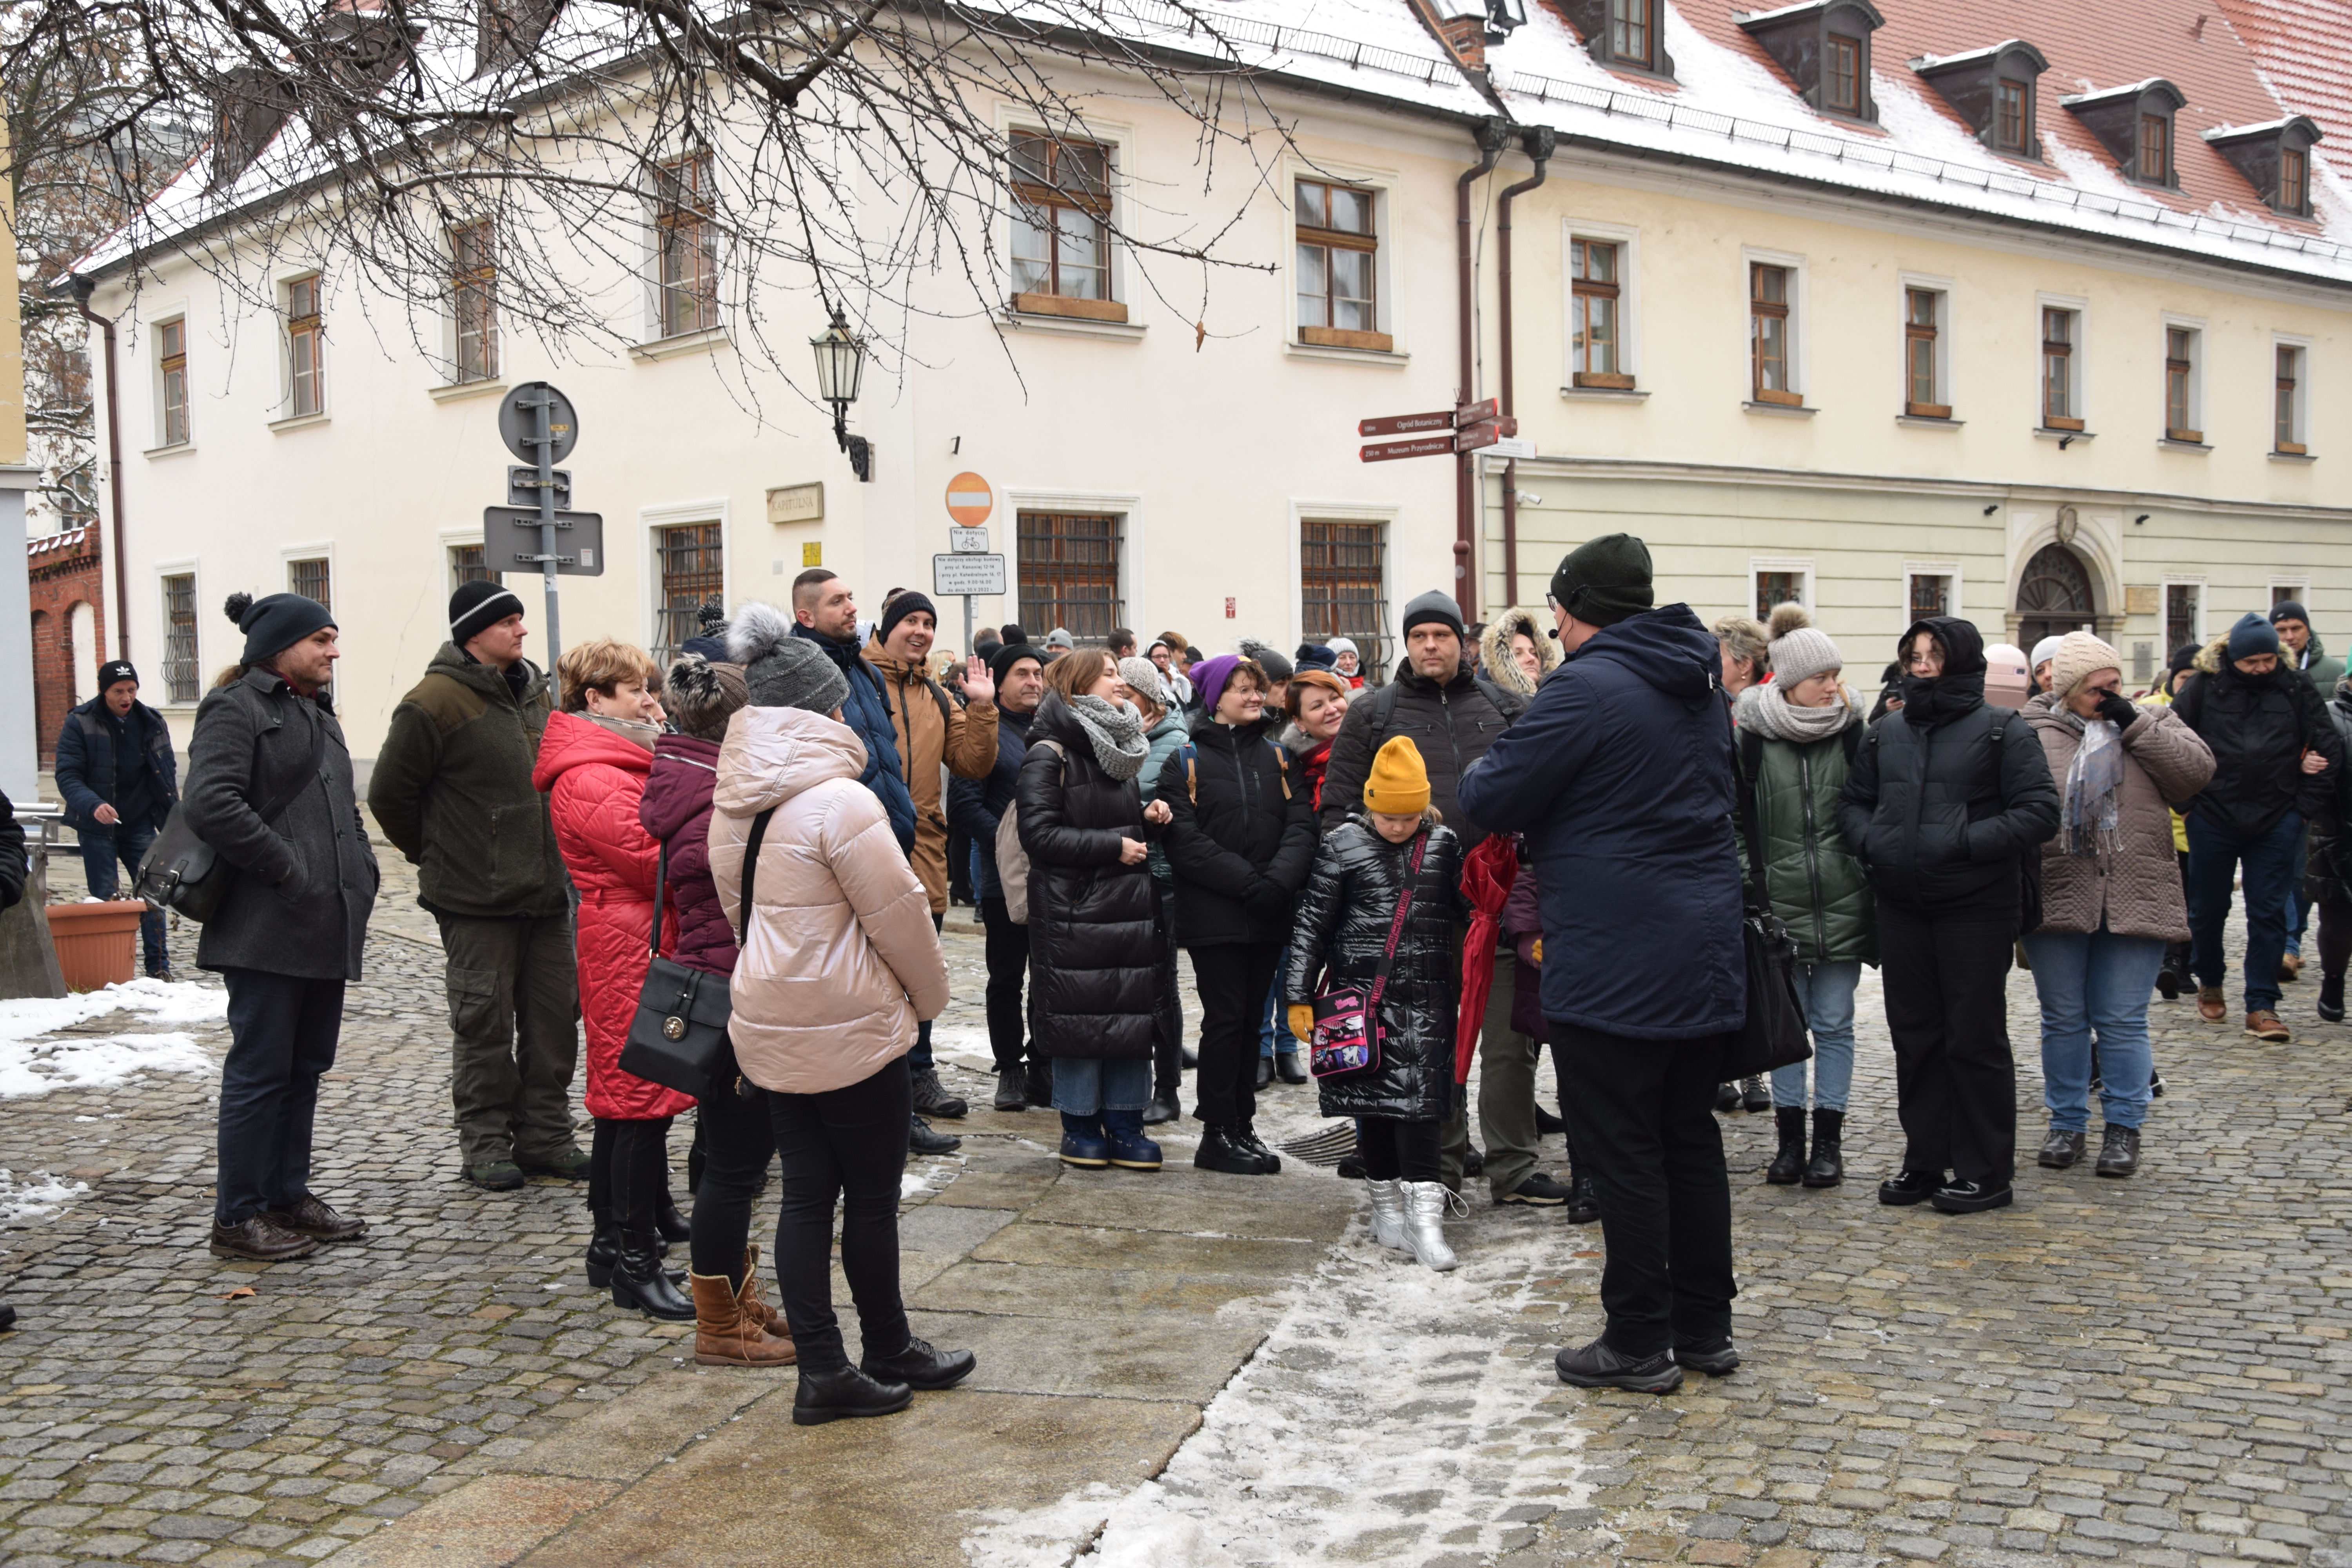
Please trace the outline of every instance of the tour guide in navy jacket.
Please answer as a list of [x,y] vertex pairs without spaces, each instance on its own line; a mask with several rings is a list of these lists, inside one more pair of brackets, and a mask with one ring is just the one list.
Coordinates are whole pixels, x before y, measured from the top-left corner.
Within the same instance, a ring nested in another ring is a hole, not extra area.
[[1566,659],[1542,684],[1523,715],[1461,779],[1461,808],[1492,831],[1520,831],[1538,878],[1544,932],[1542,1003],[1555,1052],[1570,1079],[1564,1107],[1577,1162],[1595,1177],[1608,1253],[1601,1292],[1608,1326],[1592,1344],[1559,1352],[1559,1374],[1568,1383],[1664,1393],[1679,1384],[1685,1365],[1720,1374],[1738,1361],[1729,1336],[1733,1285],[1727,1177],[1712,1105],[1725,1036],[1741,1026],[1746,1005],[1739,875],[1733,830],[1735,743],[1717,642],[1685,604],[1654,608],[1650,556],[1642,540],[1620,533],[1589,542],[1565,558],[1551,582],[1551,603]]

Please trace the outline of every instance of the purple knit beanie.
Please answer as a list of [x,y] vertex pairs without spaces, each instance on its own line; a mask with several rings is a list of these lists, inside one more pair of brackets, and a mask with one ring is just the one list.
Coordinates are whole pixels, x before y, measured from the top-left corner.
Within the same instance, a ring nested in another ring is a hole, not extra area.
[[1203,712],[1213,716],[1223,688],[1242,658],[1237,654],[1221,654],[1204,660],[1192,668],[1188,675],[1202,700]]

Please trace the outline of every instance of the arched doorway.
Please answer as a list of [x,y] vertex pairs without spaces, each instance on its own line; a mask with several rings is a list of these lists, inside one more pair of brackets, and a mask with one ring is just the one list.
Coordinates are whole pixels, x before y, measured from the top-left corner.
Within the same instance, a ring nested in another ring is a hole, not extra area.
[[2096,613],[2089,571],[2073,551],[2054,542],[2041,549],[2027,563],[2018,591],[2019,645],[2029,651],[2042,639],[2076,630],[2095,630]]

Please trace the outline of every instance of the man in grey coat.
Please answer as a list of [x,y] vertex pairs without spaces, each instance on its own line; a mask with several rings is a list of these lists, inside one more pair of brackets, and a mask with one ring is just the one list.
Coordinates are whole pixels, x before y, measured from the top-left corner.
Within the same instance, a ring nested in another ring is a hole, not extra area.
[[325,690],[337,656],[337,627],[324,605],[292,593],[255,599],[239,593],[226,606],[247,637],[239,666],[205,698],[194,722],[184,806],[189,824],[236,876],[223,903],[203,930],[196,963],[224,975],[232,1037],[219,1094],[216,1209],[209,1250],[220,1257],[276,1262],[362,1234],[365,1222],[341,1215],[308,1189],[318,1080],[334,1063],[346,984],[361,977],[363,942],[380,877],[356,802],[351,757]]

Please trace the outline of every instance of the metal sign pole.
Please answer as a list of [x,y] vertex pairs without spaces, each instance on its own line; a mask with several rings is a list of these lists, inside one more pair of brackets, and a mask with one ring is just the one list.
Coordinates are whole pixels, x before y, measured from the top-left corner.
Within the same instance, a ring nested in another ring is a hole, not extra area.
[[974,615],[974,597],[968,595],[962,596],[964,638],[962,647],[968,658],[975,651],[973,646]]
[[535,402],[534,423],[541,563],[549,669],[552,671],[560,658],[559,581],[555,514],[556,507],[552,458],[553,438],[551,428],[551,389],[543,388]]

